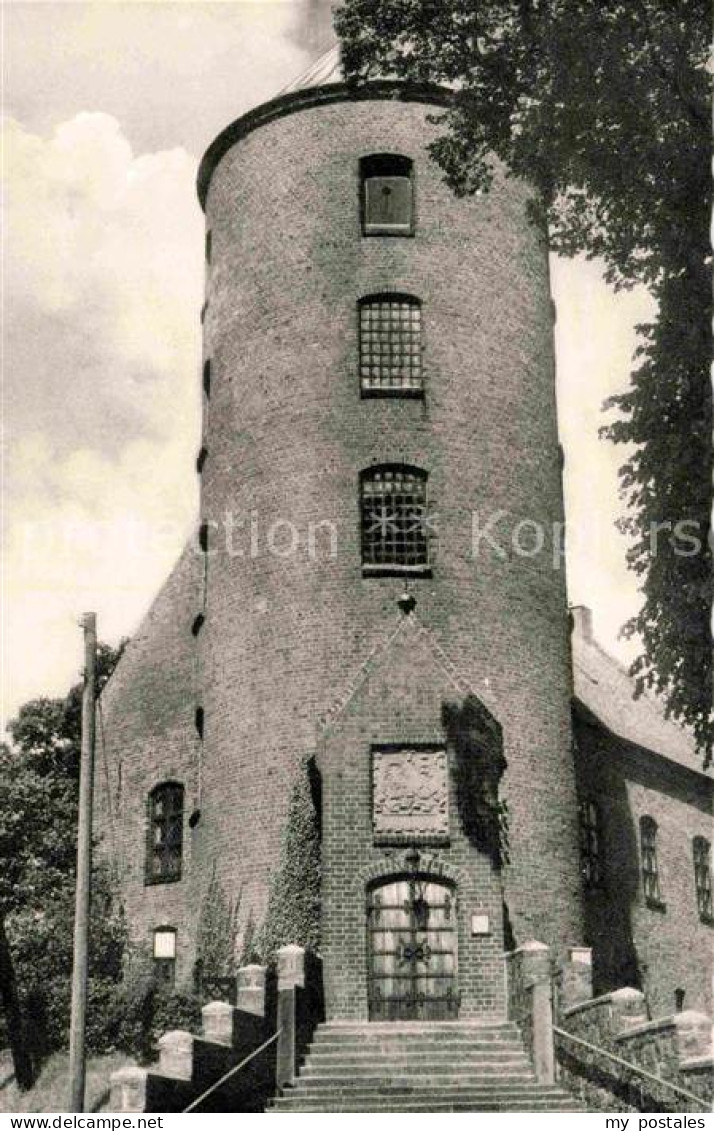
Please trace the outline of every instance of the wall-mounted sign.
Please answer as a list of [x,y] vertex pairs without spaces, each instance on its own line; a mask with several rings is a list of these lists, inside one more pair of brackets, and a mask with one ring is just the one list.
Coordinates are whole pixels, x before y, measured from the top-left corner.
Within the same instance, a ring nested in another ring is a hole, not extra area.
[[490,923],[488,914],[481,912],[476,912],[471,914],[471,932],[472,936],[481,936],[490,934]]

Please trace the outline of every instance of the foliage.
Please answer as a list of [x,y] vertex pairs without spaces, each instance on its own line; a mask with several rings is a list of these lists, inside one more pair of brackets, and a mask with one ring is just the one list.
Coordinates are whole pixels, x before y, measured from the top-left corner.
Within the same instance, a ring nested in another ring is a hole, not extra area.
[[320,927],[321,839],[317,772],[313,763],[301,763],[293,790],[287,814],[280,861],[271,881],[266,916],[256,948],[266,961],[272,959],[279,947],[290,944],[299,945],[314,953],[319,949]]
[[[457,193],[488,191],[498,162],[535,187],[531,213],[546,222],[553,251],[603,258],[608,279],[616,288],[644,282],[659,303],[659,320],[640,329],[643,360],[628,391],[608,402],[621,415],[604,432],[612,441],[637,445],[621,469],[622,493],[630,512],[624,526],[633,539],[627,560],[643,580],[644,605],[626,631],[639,634],[644,648],[632,671],[639,691],[648,685],[663,694],[668,712],[693,727],[698,744],[709,756],[713,742],[711,629],[712,561],[710,550],[711,394],[708,369],[711,352],[708,223],[709,156],[708,5],[702,0],[456,0],[345,0],[335,17],[348,79],[355,82],[380,75],[445,85],[451,89],[450,105],[438,119],[446,129],[430,148]],[[651,523],[688,521],[687,533],[698,536],[698,549],[687,556],[677,552],[678,541],[661,539],[659,555],[650,550]]]
[[[25,704],[8,727],[13,746],[0,745],[0,810],[4,815],[0,828],[0,910],[9,943],[10,963],[2,968],[2,996],[9,1010],[7,990],[14,982],[24,1020],[21,1027],[30,1046],[35,1071],[43,1056],[67,1043],[73,943],[82,687],[77,684],[64,700],[41,698]],[[120,977],[126,931],[122,911],[115,903],[110,876],[105,866],[97,862],[93,870],[90,915],[90,1041],[92,1028],[92,1001],[105,1002]],[[100,644],[97,659],[98,693],[105,684],[123,649],[123,644],[116,650]],[[8,1020],[8,1027],[18,1028]]]
[[114,1039],[116,1048],[136,1056],[140,1063],[149,1064],[156,1060],[158,1053],[158,1039],[166,1032],[177,1028],[200,1033],[202,1024],[201,1001],[198,995],[159,985],[151,975],[127,977],[118,991],[114,1006]]
[[507,765],[503,750],[501,727],[474,695],[468,695],[461,704],[444,704],[442,711],[443,726],[455,754],[454,774],[457,803],[462,826],[466,835],[479,850],[485,852],[497,867],[509,861],[508,816],[508,803],[499,797],[499,783]]
[[237,926],[236,921],[240,906],[240,899],[233,901],[228,899],[214,869],[201,908],[197,929],[197,963],[201,977],[210,979],[232,977],[235,973],[235,961]]

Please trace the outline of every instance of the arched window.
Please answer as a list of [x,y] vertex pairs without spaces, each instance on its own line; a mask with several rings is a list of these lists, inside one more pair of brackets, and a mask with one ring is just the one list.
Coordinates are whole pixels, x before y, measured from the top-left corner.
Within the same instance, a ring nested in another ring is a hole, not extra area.
[[705,837],[698,836],[693,839],[693,856],[695,888],[698,911],[701,920],[710,923],[714,921],[712,901],[711,846],[709,841]]
[[376,294],[360,299],[359,306],[360,384],[362,395],[397,395],[418,396],[423,394],[422,357],[422,313],[420,300],[407,295],[389,294]]
[[585,798],[581,801],[579,805],[581,869],[585,885],[590,888],[597,888],[602,887],[604,876],[601,815],[599,807],[594,800]]
[[183,832],[184,787],[178,782],[165,782],[156,786],[149,795],[148,804],[148,833],[146,879],[146,883],[163,883],[181,879]]
[[427,473],[419,468],[399,465],[382,465],[364,470],[361,475],[361,540],[363,569],[367,572],[424,572],[428,567],[427,510]]
[[153,939],[153,949],[154,971],[156,979],[161,985],[173,987],[175,980],[176,948],[176,928],[163,926],[154,930]]
[[362,229],[364,235],[412,235],[414,228],[413,162],[409,157],[393,154],[376,154],[363,157],[360,162]]
[[660,884],[657,854],[657,823],[651,816],[645,815],[640,820],[640,846],[642,879],[644,896],[648,905],[663,908]]

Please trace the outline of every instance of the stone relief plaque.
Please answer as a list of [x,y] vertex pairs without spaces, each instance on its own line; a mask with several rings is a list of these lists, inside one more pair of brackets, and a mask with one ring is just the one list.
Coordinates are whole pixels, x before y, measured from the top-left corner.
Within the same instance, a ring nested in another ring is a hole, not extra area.
[[373,750],[373,816],[375,836],[435,836],[446,837],[448,833],[448,784],[446,751],[442,749],[403,748],[405,749]]

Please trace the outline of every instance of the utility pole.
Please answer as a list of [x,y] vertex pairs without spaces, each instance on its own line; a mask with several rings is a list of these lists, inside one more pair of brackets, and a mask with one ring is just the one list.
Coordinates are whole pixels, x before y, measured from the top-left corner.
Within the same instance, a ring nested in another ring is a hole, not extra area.
[[81,1112],[85,1111],[85,1040],[87,989],[88,943],[92,834],[92,812],[95,735],[96,637],[96,614],[91,612],[84,614],[80,623],[84,631],[84,684],[82,704],[81,754],[74,941],[69,1066],[69,1112]]

